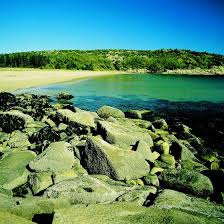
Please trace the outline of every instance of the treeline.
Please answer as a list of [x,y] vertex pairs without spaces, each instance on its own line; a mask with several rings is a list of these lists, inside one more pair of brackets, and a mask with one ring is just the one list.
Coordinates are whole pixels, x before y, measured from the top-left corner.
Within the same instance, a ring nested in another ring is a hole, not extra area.
[[6,54],[0,54],[0,67],[10,67],[33,68],[67,69],[74,70],[140,70],[142,69],[152,73],[157,72],[163,72],[168,70],[183,69],[193,69],[195,68],[208,69],[214,66],[224,66],[224,55],[211,54],[203,52],[197,52],[186,50],[164,50],[148,51],[126,50],[91,50],[87,51],[71,50],[63,50],[61,51],[51,51],[29,52]]

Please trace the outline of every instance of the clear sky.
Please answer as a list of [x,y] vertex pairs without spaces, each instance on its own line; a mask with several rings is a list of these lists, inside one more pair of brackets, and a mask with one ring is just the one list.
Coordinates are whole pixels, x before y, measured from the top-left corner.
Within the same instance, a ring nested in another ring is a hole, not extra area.
[[35,50],[70,49],[153,49],[169,48],[188,49],[199,51],[204,51],[224,54],[224,0],[0,0],[0,52],[11,52]]

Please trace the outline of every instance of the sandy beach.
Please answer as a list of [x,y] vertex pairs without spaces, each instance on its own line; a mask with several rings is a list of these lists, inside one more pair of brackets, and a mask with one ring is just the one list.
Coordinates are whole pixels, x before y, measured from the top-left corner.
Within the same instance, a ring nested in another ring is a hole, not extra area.
[[117,71],[80,71],[58,70],[54,70],[28,69],[0,69],[0,91],[13,91],[22,88],[27,88],[51,84],[79,79],[88,78],[90,77],[103,76],[120,74],[123,72]]

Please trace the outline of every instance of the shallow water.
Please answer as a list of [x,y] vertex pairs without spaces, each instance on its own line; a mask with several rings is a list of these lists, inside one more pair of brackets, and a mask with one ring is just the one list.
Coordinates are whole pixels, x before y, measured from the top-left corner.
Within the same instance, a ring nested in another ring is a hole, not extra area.
[[28,89],[15,91],[18,93],[25,92],[30,92],[40,94],[47,94],[53,96],[60,92],[68,92],[75,96],[73,102],[75,105],[84,109],[95,110],[105,104],[117,107],[123,109],[138,109],[147,108],[151,109],[164,108],[173,108],[177,109],[189,107],[191,108],[205,110],[214,108],[216,109],[223,108],[224,102],[224,78],[219,76],[184,76],[162,75],[132,74],[130,75],[119,75],[103,77],[98,77],[79,81],[75,81]]

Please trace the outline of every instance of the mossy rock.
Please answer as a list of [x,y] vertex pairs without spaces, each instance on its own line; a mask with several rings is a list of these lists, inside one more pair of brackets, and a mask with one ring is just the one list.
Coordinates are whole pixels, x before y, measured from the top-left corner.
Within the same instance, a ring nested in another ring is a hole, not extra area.
[[200,216],[202,215],[206,217],[211,217],[221,221],[224,222],[224,206],[213,203],[205,199],[198,198],[184,194],[185,193],[178,192],[173,190],[165,189],[159,195],[156,199],[154,205],[156,207],[162,209],[172,208],[187,212],[193,214]]
[[119,148],[115,146],[111,145],[103,140],[98,136],[92,136],[87,139],[84,156],[85,156],[86,166],[91,174],[104,174],[109,176],[114,179],[119,180],[137,179],[142,177],[146,175],[149,171],[149,166],[144,157],[140,153],[130,150]]
[[180,169],[178,170],[174,169],[170,169],[168,170],[164,170],[160,176],[160,181],[163,185],[164,186],[171,189],[177,190],[188,193],[200,196],[204,196],[211,195],[213,192],[213,186],[210,180],[207,176],[205,176],[200,173],[190,170]]
[[3,188],[11,190],[14,188],[19,186],[25,183],[29,174],[28,169],[27,171],[26,167],[30,161],[34,159],[36,155],[33,152],[29,151],[15,151],[17,152],[12,152],[5,155],[3,157],[0,161],[0,184]]
[[51,143],[47,149],[37,156],[34,160],[29,163],[29,168],[34,171],[39,172],[49,171],[54,172],[58,172],[66,170],[71,170],[75,162],[74,155],[72,147],[69,143],[61,141],[62,142],[57,142]]
[[130,147],[131,145],[135,145],[139,140],[143,140],[144,141],[151,147],[153,146],[153,142],[148,130],[140,128],[131,122],[123,124],[118,123],[114,123],[103,121],[99,121],[98,123],[97,130],[100,135],[108,142],[112,144],[114,144],[120,147]]
[[102,107],[97,110],[97,113],[99,117],[106,119],[110,117],[119,118],[124,118],[125,116],[125,114],[120,110],[116,108],[110,107],[112,106],[106,106],[106,105]]
[[55,211],[54,219],[52,224],[72,224],[76,223],[85,224],[85,223],[92,224],[115,224],[137,224],[178,224],[182,223],[187,224],[221,224],[222,222],[216,219],[208,217],[202,216],[198,216],[173,209],[167,209],[149,208],[138,206],[134,203],[116,203],[114,204],[105,204],[89,205],[88,207],[84,208],[77,207],[75,206],[68,209],[59,209]]

